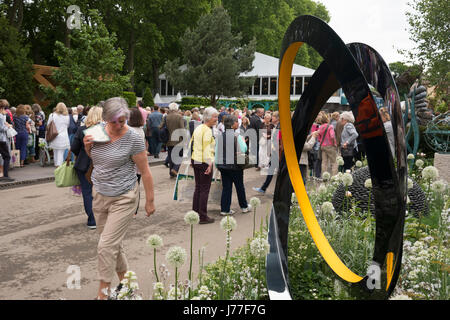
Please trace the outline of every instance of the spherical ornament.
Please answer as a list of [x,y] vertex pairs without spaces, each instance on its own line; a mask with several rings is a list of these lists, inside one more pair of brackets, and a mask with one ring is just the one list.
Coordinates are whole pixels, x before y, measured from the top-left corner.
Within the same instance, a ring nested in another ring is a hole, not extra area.
[[[353,181],[352,185],[347,187],[347,191],[351,192],[352,197],[355,201],[357,207],[366,212],[368,209],[369,192],[372,192],[370,203],[370,212],[375,214],[375,202],[373,192],[373,188],[369,189],[365,186],[366,181],[371,178],[370,175],[369,169],[367,166],[354,171],[353,176]],[[416,183],[413,179],[409,178],[413,184],[412,188],[408,188],[408,196],[411,201],[408,206],[408,211],[416,216],[423,215],[421,216],[429,214],[429,209],[425,194],[418,183]],[[345,210],[346,197],[344,184],[339,184],[332,197],[332,204],[338,214]]]

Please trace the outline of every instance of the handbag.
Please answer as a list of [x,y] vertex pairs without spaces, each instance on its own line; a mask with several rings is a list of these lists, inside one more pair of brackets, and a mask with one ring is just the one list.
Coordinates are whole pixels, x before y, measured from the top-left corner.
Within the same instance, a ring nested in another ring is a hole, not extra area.
[[49,124],[47,124],[45,135],[46,141],[49,142],[53,141],[58,135],[58,132],[56,126],[52,120]]
[[11,139],[12,141],[11,159],[11,167],[20,167],[20,150],[18,150],[15,148],[15,144],[14,139]]
[[214,168],[209,195],[208,199],[208,203],[220,204],[221,200],[223,187],[222,184],[221,179],[216,178],[217,172],[219,172],[218,168]]
[[67,157],[65,162],[54,171],[55,181],[57,187],[69,187],[77,185],[80,185],[80,182],[74,168],[74,163],[70,161],[72,152],[69,150]]
[[183,165],[186,165],[186,170],[185,168],[184,173],[180,173],[181,170],[178,172],[173,195],[173,200],[182,201],[192,201],[195,189],[195,179],[193,175],[188,175],[189,171],[190,163],[188,162],[184,162]]
[[163,143],[167,143],[169,140],[169,131],[167,127],[166,118],[164,118],[163,124],[161,128],[159,130],[159,141]]
[[17,135],[17,131],[12,127],[8,127],[6,133],[6,134],[8,138],[12,138]]
[[315,161],[316,160],[321,160],[322,158],[321,151],[321,147],[326,136],[329,126],[329,124],[328,124],[324,133],[322,140],[319,145],[318,147],[314,146],[313,151]]

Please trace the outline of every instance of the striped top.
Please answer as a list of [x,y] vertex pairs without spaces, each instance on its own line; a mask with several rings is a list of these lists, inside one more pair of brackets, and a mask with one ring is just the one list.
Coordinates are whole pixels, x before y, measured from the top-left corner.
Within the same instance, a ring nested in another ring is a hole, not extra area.
[[131,157],[145,150],[145,141],[133,130],[129,129],[120,139],[113,142],[105,143],[94,143],[91,152],[91,158],[93,162],[92,182],[97,192],[105,196],[113,197],[121,195],[131,190],[135,185],[137,181],[136,170],[136,166]]

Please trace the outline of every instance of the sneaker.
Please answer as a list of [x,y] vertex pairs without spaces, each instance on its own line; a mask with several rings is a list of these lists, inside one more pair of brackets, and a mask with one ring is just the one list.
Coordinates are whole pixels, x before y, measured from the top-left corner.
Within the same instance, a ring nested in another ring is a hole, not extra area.
[[236,212],[234,210],[230,209],[230,212],[220,212],[220,215],[224,216],[231,215],[232,215]]
[[92,230],[96,229],[96,225],[88,225],[88,228]]
[[249,203],[247,207],[248,208],[240,208],[242,209],[242,213],[245,213],[243,214],[250,212],[252,208],[252,207]]
[[202,218],[199,222],[199,224],[209,224],[214,222],[215,220],[213,218],[207,217],[206,218],[202,220]]
[[175,177],[179,174],[178,173],[175,169],[171,169],[170,172],[170,176]]
[[265,192],[263,189],[255,187],[253,187],[253,190],[259,193],[264,194]]
[[5,182],[11,182],[15,181],[15,179],[8,177],[2,176],[4,177],[0,177],[0,181]]

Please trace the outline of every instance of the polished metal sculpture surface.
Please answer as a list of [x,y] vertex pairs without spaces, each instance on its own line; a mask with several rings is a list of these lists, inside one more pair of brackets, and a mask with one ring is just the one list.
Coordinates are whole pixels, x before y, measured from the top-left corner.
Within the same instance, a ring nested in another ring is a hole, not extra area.
[[[382,266],[386,263],[386,287],[382,289],[386,298],[392,293],[399,275],[402,253],[403,231],[406,203],[406,185],[407,171],[403,121],[397,90],[387,65],[375,50],[361,43],[345,45],[336,33],[323,21],[313,16],[300,16],[292,22],[285,34],[280,55],[278,96],[281,128],[284,151],[276,184],[270,220],[269,233],[270,252],[267,257],[267,266],[266,270],[269,295],[271,299],[290,299],[289,278],[287,256],[289,217],[291,202],[291,193],[295,192],[306,224],[319,251],[327,263],[339,277],[351,283],[362,292],[372,293],[373,289],[369,284],[369,277],[356,275],[345,265],[334,251],[323,233],[311,207],[299,169],[298,160],[313,122],[322,107],[333,93],[339,88],[343,89],[355,118],[355,126],[365,146],[372,181],[376,211],[376,236],[373,261]],[[292,67],[297,51],[303,43],[310,45],[323,57],[324,61],[315,72],[297,105],[292,119],[290,112],[290,82]],[[395,138],[395,155],[391,154],[385,130],[373,96],[369,87],[370,83],[381,95],[392,116]]]

